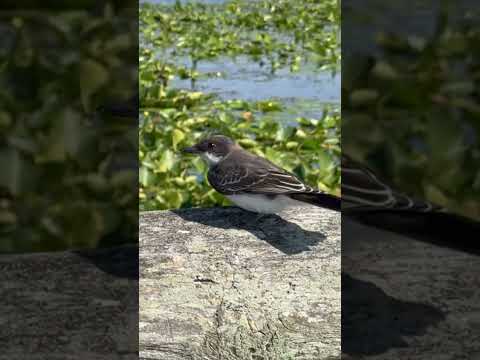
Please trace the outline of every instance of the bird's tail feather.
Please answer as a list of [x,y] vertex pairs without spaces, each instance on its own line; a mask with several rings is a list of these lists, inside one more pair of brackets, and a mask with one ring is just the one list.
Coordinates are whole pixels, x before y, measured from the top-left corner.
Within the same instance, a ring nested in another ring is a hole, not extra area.
[[304,192],[300,193],[294,193],[289,195],[293,199],[307,203],[317,206],[326,208],[337,211],[341,211],[341,198],[326,193],[318,192]]

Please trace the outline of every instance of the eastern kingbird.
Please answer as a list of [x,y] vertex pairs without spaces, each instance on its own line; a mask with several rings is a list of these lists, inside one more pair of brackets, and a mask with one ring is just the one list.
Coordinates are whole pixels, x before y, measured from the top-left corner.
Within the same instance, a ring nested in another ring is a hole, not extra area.
[[[357,222],[379,230],[387,230],[389,234],[395,233],[419,240],[464,250],[476,253],[480,253],[480,246],[477,238],[480,231],[480,224],[477,220],[454,213],[445,208],[429,202],[406,195],[379,178],[372,170],[342,154],[342,214]],[[342,228],[348,229],[349,222],[342,222]],[[349,232],[353,234],[357,231]]]
[[191,147],[185,148],[183,152],[200,155],[209,164],[208,179],[211,186],[217,191],[225,196],[238,206],[246,210],[266,214],[271,214],[280,212],[288,207],[301,205],[305,203],[340,211],[341,205],[340,198],[324,193],[305,184],[293,174],[277,166],[266,159],[253,154],[245,150],[228,137],[220,135],[216,135],[206,139]]
[[423,200],[417,199],[397,191],[384,181],[379,178],[371,169],[353,160],[345,154],[342,154],[342,163],[341,167],[342,181],[342,210],[348,212],[379,211],[395,211],[418,212],[430,212],[445,211],[445,209],[439,206]]

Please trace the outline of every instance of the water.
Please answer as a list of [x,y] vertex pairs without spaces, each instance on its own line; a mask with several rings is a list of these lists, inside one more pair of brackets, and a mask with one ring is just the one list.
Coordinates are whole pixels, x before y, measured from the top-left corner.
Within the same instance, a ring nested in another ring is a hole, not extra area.
[[[211,77],[200,79],[196,82],[196,89],[206,92],[213,92],[225,99],[241,98],[247,100],[262,100],[270,98],[285,99],[296,97],[317,101],[322,103],[339,104],[339,98],[341,82],[340,74],[334,74],[330,72],[315,71],[312,67],[293,73],[287,68],[280,69],[272,75],[267,66],[261,67],[256,63],[250,61],[243,56],[234,60],[227,58],[221,58],[214,61],[205,61],[198,64],[199,73],[221,73],[222,77]],[[191,89],[191,80],[184,80],[176,79],[173,83],[175,87]],[[188,61],[184,61],[185,65],[189,66]]]
[[[262,66],[245,56],[240,56],[235,59],[228,57],[222,57],[212,60],[202,60],[197,65],[197,71],[202,75],[196,80],[193,89],[191,79],[183,80],[176,77],[170,84],[176,88],[201,91],[207,93],[214,93],[224,100],[239,99],[254,101],[273,99],[279,101],[286,106],[288,110],[275,113],[275,118],[279,121],[291,122],[294,117],[320,118],[326,106],[340,107],[341,81],[340,71],[321,71],[313,65],[308,63],[301,64],[299,72],[291,72],[288,66],[277,70],[274,74],[271,74],[269,63]],[[187,58],[175,57],[175,62],[191,69],[191,61]],[[168,51],[157,51],[156,58],[161,61],[169,60]],[[176,0],[157,0],[148,2],[159,4],[174,4]],[[226,0],[209,0],[202,3],[218,4],[223,3]],[[140,42],[141,46],[150,47],[141,36]]]
[[457,21],[470,11],[477,11],[478,0],[452,0],[448,1],[430,0],[409,0],[387,3],[381,0],[344,0],[342,4],[342,32],[344,52],[374,54],[379,52],[375,39],[379,29],[385,32],[408,34],[419,37],[429,37],[433,35],[443,2],[447,7],[450,21]]

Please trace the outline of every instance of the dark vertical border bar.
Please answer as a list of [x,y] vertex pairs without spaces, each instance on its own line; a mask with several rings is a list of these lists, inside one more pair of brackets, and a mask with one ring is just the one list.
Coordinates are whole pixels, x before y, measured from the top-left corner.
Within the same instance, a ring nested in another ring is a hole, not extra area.
[[1,1],[0,8],[0,166],[0,320],[2,324],[0,332],[1,359],[90,359],[138,359],[138,43],[138,1],[84,1]]
[[477,340],[480,297],[477,276],[480,270],[480,188],[479,125],[480,13],[476,10],[475,1],[418,1],[390,2],[343,0],[342,5],[342,214],[342,352],[348,359],[396,359],[473,358],[480,354],[480,344]]

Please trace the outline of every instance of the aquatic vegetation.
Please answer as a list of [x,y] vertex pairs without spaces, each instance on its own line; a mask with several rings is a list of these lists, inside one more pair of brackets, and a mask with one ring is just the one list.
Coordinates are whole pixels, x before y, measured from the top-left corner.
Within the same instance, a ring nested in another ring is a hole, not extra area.
[[[223,205],[229,202],[208,186],[205,176],[206,168],[200,159],[188,158],[178,152],[181,148],[192,144],[207,133],[220,133],[233,137],[244,147],[294,172],[310,184],[327,191],[340,194],[340,116],[338,104],[325,104],[315,116],[308,116],[293,104],[277,99],[226,99],[211,91],[199,91],[195,83],[205,78],[229,75],[199,71],[201,63],[214,60],[247,58],[272,77],[281,69],[297,72],[305,68],[334,73],[339,70],[339,8],[336,1],[306,1],[301,3],[293,1],[249,1],[233,0],[220,5],[207,5],[199,3],[176,4],[171,6],[145,4],[140,7],[141,47],[139,56],[140,70],[140,132],[139,136],[140,182],[140,210],[164,209],[181,207]],[[175,79],[191,79],[190,88],[175,87]]]
[[[49,13],[47,6],[41,11],[2,12],[2,42],[0,49],[0,168],[0,252],[50,251],[72,248],[105,246],[138,241],[138,199],[131,189],[136,187],[137,175],[135,160],[137,144],[137,126],[135,117],[120,119],[95,112],[98,107],[112,101],[130,97],[135,94],[137,79],[137,53],[135,23],[128,14],[135,17],[135,12],[107,6],[96,15],[89,14],[84,8],[70,9],[66,4]],[[134,165],[111,171],[124,156],[133,158]]]
[[478,171],[480,162],[479,135],[480,106],[478,101],[480,41],[480,34],[477,28],[478,14],[466,14],[464,21],[452,22],[445,11],[439,15],[434,34],[410,36],[399,33],[377,33],[376,44],[379,51],[364,57],[358,56],[345,57],[342,87],[343,111],[343,151],[354,155],[359,160],[369,162],[373,168],[384,169],[383,177],[390,180],[405,191],[460,212],[465,215],[480,219],[480,208],[477,203],[480,196],[480,175]]
[[[240,101],[209,101],[199,96],[196,101],[188,96],[197,93],[175,93],[174,99],[169,100],[177,106],[150,113],[146,111],[140,126],[140,209],[145,210],[219,204],[228,204],[227,200],[210,188],[206,181],[206,165],[198,158],[189,158],[179,152],[181,148],[191,145],[209,132],[225,134],[235,139],[244,147],[281,165],[305,179],[308,183],[330,192],[339,193],[340,171],[340,116],[337,110],[325,110],[324,115],[321,119],[298,118],[296,126],[284,124],[266,116],[266,112],[281,105],[272,101],[252,103]],[[193,107],[192,102],[197,102]]]
[[288,0],[275,1],[267,0],[255,1],[233,0],[220,5],[206,5],[198,2],[182,4],[179,2],[173,6],[143,4],[140,8],[140,20],[143,63],[163,50],[165,58],[180,57],[189,57],[191,64],[190,73],[194,75],[199,61],[225,56],[235,57],[246,55],[261,66],[268,65],[273,74],[279,67],[288,66],[295,71],[307,60],[322,69],[337,69],[340,61],[339,33],[340,8],[336,0],[319,1],[311,0],[299,2]]

